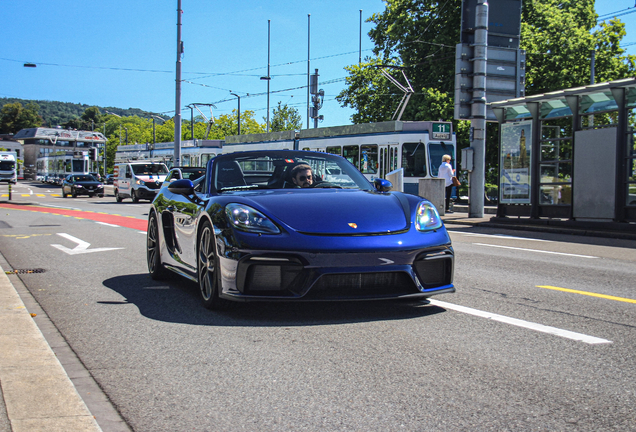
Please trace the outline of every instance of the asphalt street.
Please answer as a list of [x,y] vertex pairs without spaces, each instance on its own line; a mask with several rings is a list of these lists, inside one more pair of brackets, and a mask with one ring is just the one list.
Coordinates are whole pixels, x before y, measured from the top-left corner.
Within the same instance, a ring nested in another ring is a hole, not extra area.
[[[148,202],[115,204],[114,197],[62,199],[36,184],[12,201],[55,206],[57,213],[25,205],[23,209],[0,207],[0,251],[10,269],[42,270],[16,276],[86,371],[125,426],[135,431],[302,430],[449,430],[568,430],[585,431],[636,430],[636,366],[633,349],[636,342],[636,292],[635,281],[636,241],[483,228],[457,218],[449,228],[456,252],[455,293],[436,297],[426,303],[384,302],[246,304],[227,312],[210,312],[201,307],[195,284],[177,277],[160,284],[147,277],[144,230],[127,221],[146,220]],[[103,430],[121,430],[122,423],[95,414],[88,398],[81,396]]]

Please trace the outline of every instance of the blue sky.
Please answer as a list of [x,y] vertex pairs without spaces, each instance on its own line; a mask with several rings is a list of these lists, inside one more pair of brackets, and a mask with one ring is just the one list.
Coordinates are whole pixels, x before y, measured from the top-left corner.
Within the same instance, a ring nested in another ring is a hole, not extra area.
[[[308,14],[311,14],[310,70],[319,69],[321,87],[325,92],[322,127],[349,124],[352,110],[340,106],[334,97],[344,88],[345,66],[357,63],[359,54],[360,14],[362,9],[362,56],[370,55],[373,46],[367,34],[372,27],[365,19],[385,9],[381,0],[328,0],[308,2],[293,0],[242,0],[228,1],[182,0],[182,38],[185,50],[182,60],[182,106],[192,103],[216,103],[215,116],[230,112],[238,106],[230,91],[241,95],[241,110],[253,110],[259,122],[267,115],[267,83],[259,78],[267,74],[267,21],[271,19],[270,80],[270,110],[280,101],[298,109],[306,126],[308,30]],[[137,108],[173,116],[175,108],[175,85],[177,1],[173,0],[82,0],[1,0],[0,14],[3,18],[3,36],[0,40],[0,97],[61,101],[122,108]],[[598,15],[625,10],[634,11],[635,0],[596,0]],[[622,43],[636,43],[636,12],[619,17],[626,23],[627,34]],[[23,68],[25,61],[37,64],[37,68]],[[627,53],[636,54],[636,44],[627,48]],[[190,118],[190,109],[183,109],[183,118]]]

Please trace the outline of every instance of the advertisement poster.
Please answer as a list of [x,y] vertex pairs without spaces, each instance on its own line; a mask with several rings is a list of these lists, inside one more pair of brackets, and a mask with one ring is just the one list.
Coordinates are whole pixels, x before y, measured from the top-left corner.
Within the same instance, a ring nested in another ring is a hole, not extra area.
[[532,131],[532,121],[523,121],[514,123],[506,123],[501,125],[500,168],[501,173],[499,189],[500,203],[530,203],[531,195],[531,173],[530,169],[531,163]]

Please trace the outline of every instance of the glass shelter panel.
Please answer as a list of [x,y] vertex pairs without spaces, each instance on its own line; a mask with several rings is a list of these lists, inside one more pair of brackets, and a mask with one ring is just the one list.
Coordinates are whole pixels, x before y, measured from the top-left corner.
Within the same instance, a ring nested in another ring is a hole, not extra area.
[[501,142],[499,158],[500,173],[499,198],[501,203],[516,203],[529,204],[531,199],[531,173],[530,168],[531,164],[532,144],[532,121],[524,121],[513,123],[506,123],[501,126]]

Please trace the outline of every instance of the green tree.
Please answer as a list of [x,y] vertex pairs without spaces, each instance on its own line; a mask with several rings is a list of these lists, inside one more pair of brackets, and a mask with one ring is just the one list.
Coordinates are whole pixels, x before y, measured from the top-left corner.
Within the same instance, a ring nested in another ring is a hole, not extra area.
[[39,108],[37,104],[30,102],[24,108],[20,102],[13,103],[5,104],[0,111],[0,131],[3,133],[14,134],[22,129],[37,127],[42,124],[42,119],[38,113]]
[[[211,129],[209,139],[225,139],[226,136],[237,135],[238,133],[238,111],[233,109],[232,114],[223,114],[217,118]],[[266,129],[265,125],[257,122],[254,118],[254,111],[246,110],[241,113],[241,134],[265,133]]]
[[[284,106],[280,100],[277,107],[272,110],[272,117],[270,125],[270,131],[276,132],[290,130],[297,130],[302,129],[302,118],[297,109],[293,107],[289,107],[286,103]],[[265,122],[266,118],[264,118]]]

